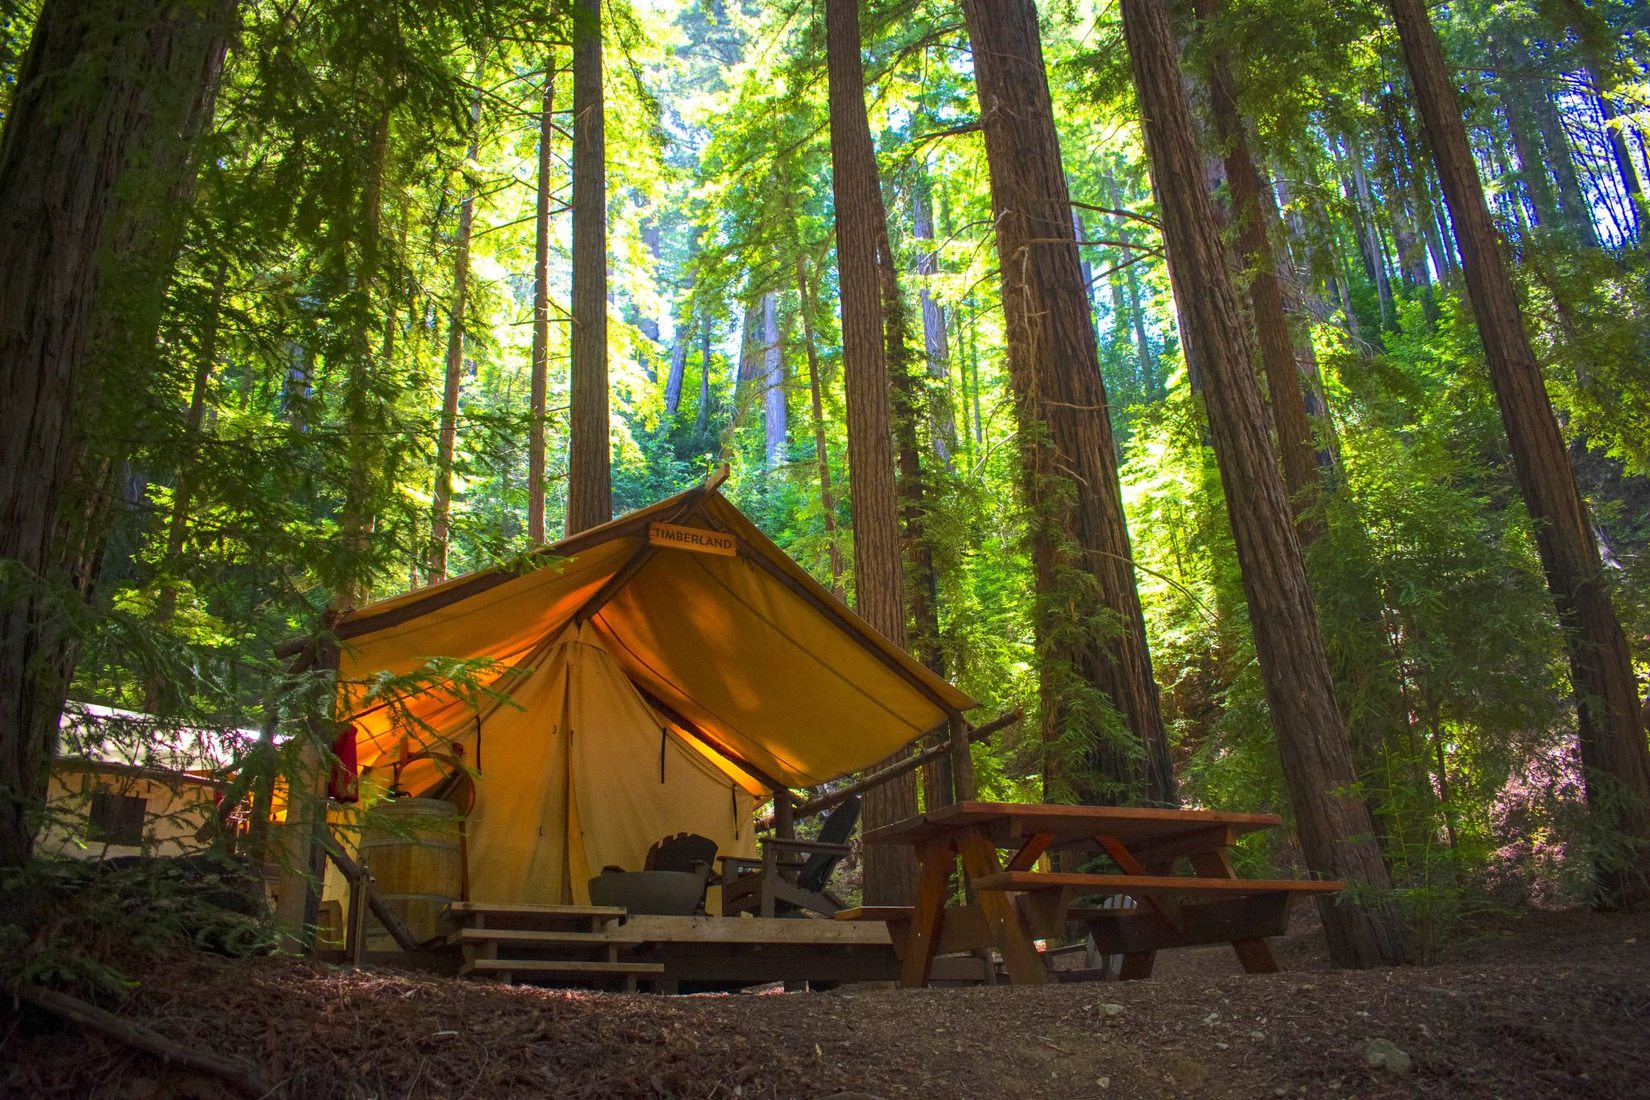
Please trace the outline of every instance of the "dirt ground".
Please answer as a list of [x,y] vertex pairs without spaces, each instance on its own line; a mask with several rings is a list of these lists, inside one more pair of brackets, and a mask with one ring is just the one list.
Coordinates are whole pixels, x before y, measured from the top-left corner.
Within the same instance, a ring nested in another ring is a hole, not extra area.
[[[512,988],[388,971],[358,972],[288,959],[179,959],[153,971],[121,1013],[189,1046],[246,1058],[280,1097],[828,1097],[843,1093],[881,1097],[1191,1098],[1344,1097],[1650,1097],[1650,916],[1568,912],[1498,918],[1450,949],[1436,966],[1339,973],[1326,969],[1320,932],[1304,927],[1278,944],[1288,973],[1245,977],[1227,948],[1166,953],[1150,982],[907,991],[858,987],[820,993],[662,997]],[[0,1095],[23,1097],[214,1097],[243,1094],[27,1008],[20,1015],[0,1006]],[[1366,1066],[1365,1050],[1381,1038],[1410,1056],[1408,1073]]]

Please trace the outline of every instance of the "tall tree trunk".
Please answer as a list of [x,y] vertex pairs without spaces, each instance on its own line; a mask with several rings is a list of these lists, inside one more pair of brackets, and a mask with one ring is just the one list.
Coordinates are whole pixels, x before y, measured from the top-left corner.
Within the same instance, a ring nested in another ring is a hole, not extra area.
[[1537,545],[1566,639],[1578,709],[1580,747],[1590,805],[1629,850],[1604,846],[1597,862],[1598,899],[1605,906],[1638,904],[1650,898],[1646,870],[1650,840],[1650,761],[1628,646],[1603,575],[1599,552],[1522,319],[1517,294],[1510,278],[1470,152],[1459,101],[1423,0],[1389,0],[1416,97],[1432,146],[1461,249],[1467,286],[1525,501],[1536,526]]
[[1393,298],[1384,247],[1378,226],[1377,213],[1365,170],[1362,148],[1349,133],[1344,139],[1347,153],[1347,163],[1354,190],[1355,201],[1360,228],[1360,245],[1377,291],[1383,328],[1394,321]]
[[820,488],[820,501],[827,542],[827,552],[831,572],[833,593],[840,601],[846,597],[843,579],[843,567],[823,410],[822,382],[818,360],[813,318],[816,314],[817,305],[806,276],[805,261],[799,250],[796,259],[796,274],[808,372],[812,423]]
[[459,205],[459,220],[455,239],[454,270],[446,350],[443,401],[438,431],[438,446],[432,507],[430,581],[437,582],[446,579],[449,537],[449,524],[457,425],[464,359],[464,314],[466,308],[474,209],[474,193],[468,182],[469,167],[478,158],[481,102],[482,61],[478,59],[474,75],[475,88],[471,108],[471,133],[461,174],[466,180],[465,191]]
[[712,341],[711,324],[708,318],[701,320],[701,366],[698,409],[696,413],[695,430],[697,434],[702,435],[707,431],[711,397],[710,380],[712,361]]
[[[855,557],[856,610],[875,628],[903,649],[906,631],[899,519],[878,256],[878,225],[883,216],[876,163],[865,108],[857,0],[825,0],[830,131],[840,291],[850,487]],[[915,885],[915,859],[907,849],[875,845],[866,852],[864,897],[867,904],[909,904]],[[891,823],[915,812],[915,778],[911,775],[906,782],[886,783],[865,792],[864,825],[868,828]]]
[[[190,402],[186,412],[182,445],[167,523],[166,543],[160,569],[161,583],[151,620],[156,627],[165,628],[175,616],[177,599],[176,578],[184,563],[183,550],[186,541],[200,459],[201,430],[205,420],[207,392],[219,358],[218,342],[222,305],[228,275],[227,262],[219,261],[209,311],[203,320],[192,381]],[[146,714],[157,714],[170,684],[157,668],[146,671],[142,709]]]
[[934,427],[933,448],[937,457],[949,468],[956,445],[955,418],[949,398],[949,351],[944,310],[931,294],[930,283],[939,271],[938,252],[932,245],[934,237],[931,187],[924,168],[921,181],[912,189],[913,237],[920,243],[917,270],[919,282],[919,302],[924,338],[923,343],[929,378],[935,382],[933,404],[929,411]]
[[[1302,544],[1311,544],[1324,534],[1316,456],[1288,318],[1277,274],[1278,266],[1269,235],[1274,218],[1261,196],[1262,189],[1270,191],[1250,153],[1246,125],[1239,111],[1228,49],[1217,45],[1210,54],[1208,79],[1211,109],[1217,136],[1224,151],[1226,173],[1242,266],[1249,276],[1249,296],[1285,485]],[[1197,0],[1198,19],[1205,25],[1219,17],[1221,0]]]
[[[1551,93],[1546,87],[1538,87],[1529,101],[1543,141],[1548,163],[1555,175],[1557,201],[1564,226],[1583,246],[1597,248],[1600,244],[1593,218],[1591,202],[1579,178],[1569,138]],[[1536,68],[1537,60],[1527,48],[1523,55],[1527,67]]]
[[1611,155],[1624,191],[1628,220],[1626,227],[1634,240],[1638,240],[1640,233],[1641,209],[1644,203],[1643,190],[1627,144],[1620,117],[1596,71],[1593,67],[1588,74],[1593,87]]
[[[88,438],[89,412],[106,386],[110,352],[152,346],[161,297],[193,190],[196,139],[210,113],[235,8],[233,1],[133,5],[103,0],[47,0],[41,6],[0,143],[0,426],[0,561],[11,563],[16,582],[0,588],[0,867],[18,865],[29,855],[75,654],[75,639],[31,582],[37,579],[87,592],[104,523],[98,484],[77,485],[77,463],[96,473],[117,461],[107,440]],[[121,293],[104,284],[103,273],[119,266]]]
[[[381,233],[383,177],[387,161],[392,107],[386,102],[379,107],[368,141],[365,173],[348,260],[350,273],[343,311],[353,322],[344,350],[345,370],[342,403],[345,437],[345,484],[340,519],[341,564],[336,573],[330,613],[335,615],[353,609],[366,597],[370,580],[371,533],[374,513],[388,479],[383,463],[387,448],[382,432],[384,410],[374,378],[376,365],[371,347],[373,317],[387,312],[378,296],[382,282]],[[393,362],[394,314],[385,317],[381,362]]]
[[[1307,861],[1312,871],[1384,891],[1390,885],[1367,809],[1353,793],[1357,782],[1302,559],[1277,466],[1271,457],[1264,412],[1210,199],[1203,189],[1184,182],[1199,179],[1195,129],[1180,85],[1177,46],[1159,0],[1122,0],[1123,27],[1152,155],[1150,166],[1159,201],[1167,246],[1192,295],[1189,313],[1206,370],[1205,391],[1211,433],[1244,583],[1254,638],[1285,777]],[[1333,959],[1342,966],[1397,962],[1403,955],[1398,912],[1391,899],[1325,901],[1319,905]]]
[[763,296],[763,388],[765,464],[769,471],[778,469],[788,461],[787,448],[789,433],[788,409],[778,313],[778,295],[771,291]]
[[[1084,287],[1033,0],[966,0],[963,5],[974,54],[989,169],[1007,327],[1009,370],[1019,428],[1035,580],[1043,737],[1081,746],[1085,776],[1054,775],[1084,801],[1144,800],[1173,805],[1176,793],[1140,607],[1093,324]],[[1117,711],[1122,728],[1110,727],[1096,694]]]
[[1501,102],[1519,165],[1519,178],[1529,194],[1537,225],[1551,230],[1561,227],[1561,218],[1537,128],[1528,106],[1529,94],[1518,77],[1508,75],[1511,62],[1496,35],[1489,39],[1490,60],[1500,75],[1497,86],[1498,98]]
[[611,520],[610,426],[607,366],[607,277],[605,152],[602,53],[601,0],[576,0],[572,11],[574,92],[572,228],[572,325],[570,391],[570,436],[566,533],[571,535]]
[[666,381],[664,396],[665,413],[673,418],[679,410],[691,335],[685,320],[678,328]]
[[535,213],[534,300],[530,402],[528,495],[528,536],[531,546],[543,545],[546,540],[545,496],[549,321],[549,260],[552,156],[555,61],[553,52],[547,55],[537,154],[537,187]]

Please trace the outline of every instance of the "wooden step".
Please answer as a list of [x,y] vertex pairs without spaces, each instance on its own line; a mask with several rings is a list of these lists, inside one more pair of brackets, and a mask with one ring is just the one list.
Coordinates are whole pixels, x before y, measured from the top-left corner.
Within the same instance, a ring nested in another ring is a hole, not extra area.
[[472,902],[454,902],[447,906],[442,914],[456,920],[472,914],[492,914],[554,918],[594,918],[617,919],[623,918],[627,911],[621,907],[599,906],[506,904]]
[[494,943],[516,947],[549,947],[573,945],[593,947],[612,945],[628,946],[643,943],[642,937],[628,934],[623,929],[612,932],[586,932],[521,929],[464,928],[449,934],[446,942],[451,945]]
[[975,890],[1026,892],[1060,889],[1072,889],[1082,893],[1140,896],[1195,895],[1234,896],[1272,893],[1331,893],[1343,890],[1345,884],[1338,881],[1230,879],[1177,876],[1147,876],[1005,871],[973,879],[972,884]]
[[525,959],[508,959],[502,960],[478,959],[462,964],[460,974],[513,972],[534,974],[543,977],[557,977],[578,978],[607,975],[644,977],[662,975],[665,969],[663,963]]

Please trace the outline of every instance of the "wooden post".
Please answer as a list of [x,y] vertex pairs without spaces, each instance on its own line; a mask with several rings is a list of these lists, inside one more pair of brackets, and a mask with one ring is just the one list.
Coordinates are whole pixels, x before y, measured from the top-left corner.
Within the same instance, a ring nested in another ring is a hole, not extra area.
[[774,823],[775,835],[780,839],[795,839],[794,812],[795,804],[793,794],[787,787],[774,790]]
[[363,965],[366,952],[365,939],[368,898],[373,886],[369,867],[363,863],[359,869],[359,873],[350,880],[349,910],[345,945],[350,965],[358,969]]
[[951,769],[955,802],[973,801],[977,794],[975,778],[969,746],[971,739],[967,725],[960,716],[954,715],[948,719]]
[[311,716],[294,783],[289,787],[285,843],[281,845],[280,893],[276,915],[286,949],[306,954],[313,946],[313,932],[318,916],[322,881],[326,863],[326,786],[331,764],[326,755],[330,747],[339,650],[329,622],[324,625],[327,633],[320,643],[316,674],[328,677],[323,687],[325,699]]

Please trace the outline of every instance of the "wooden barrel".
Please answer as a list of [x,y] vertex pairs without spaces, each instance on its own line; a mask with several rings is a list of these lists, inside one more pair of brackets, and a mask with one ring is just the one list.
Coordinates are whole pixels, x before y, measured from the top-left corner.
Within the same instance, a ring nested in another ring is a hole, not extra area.
[[[364,817],[359,859],[371,870],[378,897],[401,919],[416,940],[424,941],[437,934],[440,910],[459,898],[462,873],[458,810],[450,803],[436,799],[405,798],[375,806]],[[395,951],[399,947],[370,910],[367,916],[367,949]]]

